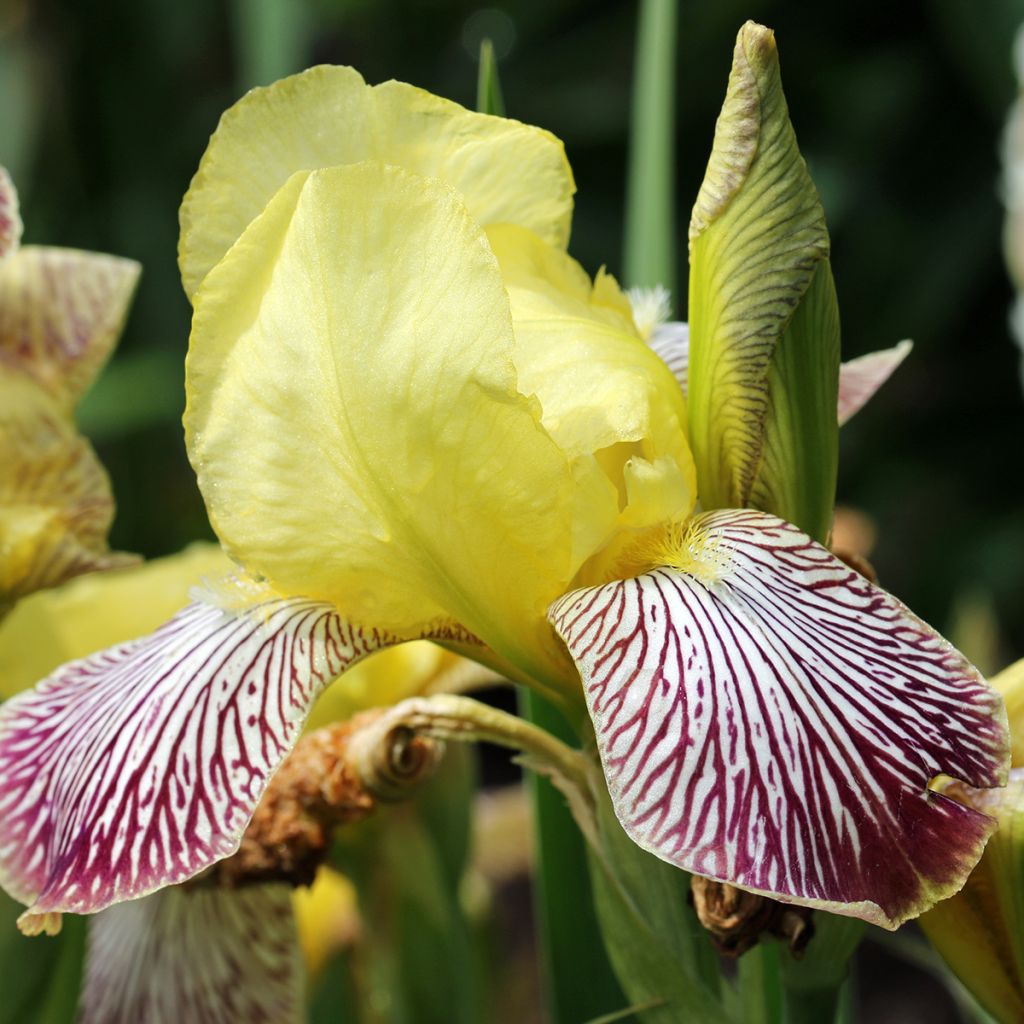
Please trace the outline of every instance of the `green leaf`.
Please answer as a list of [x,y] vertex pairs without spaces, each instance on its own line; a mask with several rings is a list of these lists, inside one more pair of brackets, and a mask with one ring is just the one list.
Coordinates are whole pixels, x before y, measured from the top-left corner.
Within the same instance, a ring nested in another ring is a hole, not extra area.
[[[628,1004],[616,980],[598,924],[585,843],[560,793],[556,792],[548,781],[530,773],[526,780],[533,807],[537,848],[534,875],[534,903],[549,1013],[552,1024],[577,1024],[618,1010]],[[520,709],[522,716],[565,742],[575,744],[578,740],[561,714],[550,703],[532,691],[521,691]]]
[[738,35],[726,98],[717,124],[711,159],[690,219],[690,321],[689,415],[703,508],[754,507],[780,515],[823,542],[827,537],[834,499],[838,436],[836,408],[839,358],[839,320],[829,264],[829,241],[821,205],[799,150],[786,108],[773,32],[749,21]]
[[505,116],[505,108],[499,79],[497,62],[492,41],[485,38],[481,43],[479,63],[477,94],[477,110],[483,113],[501,116]]
[[61,932],[56,936],[25,937],[17,930],[15,921],[24,909],[0,891],[0,1024],[71,1024],[76,1017],[85,947],[86,920],[80,917],[65,915]]
[[776,943],[762,942],[741,956],[738,962],[738,978],[742,1021],[746,1024],[781,1024],[783,1017],[782,989],[780,982],[779,949]]
[[234,0],[232,13],[237,59],[237,76],[239,88],[243,92],[256,86],[264,86],[302,69],[308,62],[307,56],[312,20],[307,0]]
[[480,966],[460,897],[469,844],[470,809],[475,775],[472,751],[453,745],[433,779],[423,787],[412,802],[381,809],[367,821],[338,833],[334,862],[356,885],[364,933],[346,961],[334,965],[347,975],[334,981],[334,988],[350,982],[357,989],[356,1004],[368,1011],[357,1018],[375,1024],[472,1024],[484,1018],[478,972]]
[[624,277],[628,285],[646,287],[663,284],[674,293],[676,282],[676,248],[674,195],[675,173],[675,73],[677,22],[677,0],[643,0],[640,9],[636,46],[627,188],[627,206],[625,231]]
[[822,543],[827,542],[832,520],[838,464],[838,432],[837,419],[839,344],[838,308],[829,261],[819,262],[808,289],[780,338],[768,371],[767,388],[770,399],[764,426],[761,463],[753,482],[748,504],[788,520]]
[[800,959],[794,958],[788,949],[781,949],[779,953],[787,1024],[825,1024],[836,1019],[839,1009],[841,992],[849,973],[849,962],[865,933],[866,925],[858,919],[818,912],[813,917],[815,933]]
[[598,795],[598,823],[601,852],[591,851],[591,870],[598,916],[610,958],[630,1004],[637,1006],[636,1019],[644,1024],[721,1024],[730,1017],[722,998],[717,955],[689,902],[689,875],[640,849],[625,833],[616,818],[607,794],[603,789]]

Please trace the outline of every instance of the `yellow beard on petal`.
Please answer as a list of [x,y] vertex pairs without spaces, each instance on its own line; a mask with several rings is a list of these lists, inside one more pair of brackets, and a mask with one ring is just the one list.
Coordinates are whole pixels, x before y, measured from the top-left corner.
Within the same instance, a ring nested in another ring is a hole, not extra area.
[[674,522],[656,527],[646,532],[630,545],[625,547],[613,565],[608,568],[607,580],[635,577],[659,567],[669,567],[685,573],[709,588],[727,578],[731,563],[730,553],[701,526],[700,520],[695,518],[684,522]]

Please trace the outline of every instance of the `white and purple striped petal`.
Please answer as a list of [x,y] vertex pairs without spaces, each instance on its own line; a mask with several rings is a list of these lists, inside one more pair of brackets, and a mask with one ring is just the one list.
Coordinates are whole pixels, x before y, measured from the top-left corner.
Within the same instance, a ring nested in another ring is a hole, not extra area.
[[196,601],[151,635],[60,668],[37,687],[0,706],[0,886],[31,907],[25,919],[54,912],[89,913],[187,879],[235,850],[269,779],[294,744],[316,696],[352,663],[388,643],[386,637],[353,629],[328,605],[307,600],[274,598],[236,612]]
[[688,388],[689,341],[689,327],[687,322],[670,321],[657,326],[648,341],[648,345],[662,360],[673,374],[686,396]]
[[703,514],[677,539],[675,568],[659,568],[638,577],[568,594],[553,605],[548,615],[580,669],[614,806],[627,832],[639,845],[687,870],[787,901],[828,909],[893,927],[961,887],[995,824],[987,817],[929,790],[929,781],[942,772],[978,788],[1003,785],[1008,767],[1008,739],[1002,702],[961,655],[897,600],[862,577],[794,527],[770,515],[746,509]]
[[6,168],[0,165],[0,266],[17,251],[20,241],[23,229],[19,211],[18,194]]
[[91,919],[78,1024],[296,1024],[303,1019],[302,973],[289,888],[280,884],[231,890],[200,887],[189,889],[177,887],[105,910]]
[[840,368],[838,406],[838,422],[841,427],[867,403],[909,354],[914,345],[908,339],[891,348],[867,354],[842,364]]

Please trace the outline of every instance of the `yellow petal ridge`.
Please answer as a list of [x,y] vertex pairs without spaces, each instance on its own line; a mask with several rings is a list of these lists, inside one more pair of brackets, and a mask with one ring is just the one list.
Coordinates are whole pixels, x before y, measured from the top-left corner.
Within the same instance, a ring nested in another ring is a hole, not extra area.
[[547,131],[512,120],[476,113],[413,86],[392,81],[370,88],[353,68],[322,65],[250,92],[224,114],[181,206],[179,260],[185,292],[191,300],[201,281],[294,172],[374,160],[406,168],[426,177],[439,177],[461,193],[472,216],[483,225],[507,221],[533,228],[554,245],[565,247],[568,241],[575,184],[561,142]]
[[572,460],[578,498],[574,514],[573,572],[615,537],[689,515],[696,498],[695,468],[685,434],[686,402],[671,372],[640,337],[632,318],[631,306],[613,278],[602,270],[593,283],[577,262],[526,229],[509,224],[488,228],[488,237],[498,259],[509,296],[515,337],[515,358],[519,390],[540,402],[542,425]]

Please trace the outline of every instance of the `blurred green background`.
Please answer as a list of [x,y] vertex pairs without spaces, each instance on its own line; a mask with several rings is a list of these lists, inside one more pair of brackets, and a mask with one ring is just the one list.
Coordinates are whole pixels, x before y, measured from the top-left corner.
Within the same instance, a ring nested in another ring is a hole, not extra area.
[[[999,149],[1004,120],[1016,92],[1012,60],[1014,30],[1024,19],[1024,0],[881,0],[811,5],[799,0],[685,0],[680,12],[677,199],[680,252],[685,252],[686,216],[701,179],[739,25],[752,17],[776,29],[791,115],[829,218],[847,358],[912,337],[917,344],[911,359],[842,436],[839,499],[870,514],[879,530],[875,561],[884,583],[935,625],[950,631],[987,670],[1024,654],[1024,457],[1024,422],[1019,355],[1007,328],[1012,293],[1002,256]],[[220,113],[246,89],[315,62],[352,63],[371,82],[397,77],[472,106],[479,42],[494,38],[509,114],[547,127],[565,140],[579,188],[572,250],[588,269],[620,270],[635,4],[592,0],[529,0],[488,7],[459,0],[110,0],[0,0],[0,156],[21,190],[27,241],[108,251],[141,260],[145,272],[119,351],[79,414],[111,473],[119,505],[112,546],[155,557],[210,533],[180,435],[189,313],[176,270],[177,207]],[[942,1007],[923,1007],[919,990],[894,985],[877,1020],[941,1020]],[[994,608],[995,644],[986,625],[964,610]],[[900,1016],[903,993],[914,1002],[914,1016]],[[670,283],[685,307],[685,280]]]
[[[678,120],[678,235],[684,248],[686,216],[702,174],[739,24],[749,16],[776,28],[793,121],[829,215],[847,358],[912,336],[916,352],[872,405],[843,432],[839,497],[873,515],[880,531],[876,561],[884,582],[934,624],[950,630],[956,605],[976,594],[996,608],[1001,638],[997,661],[1024,654],[1024,476],[1017,473],[1024,425],[1018,358],[1006,324],[1011,291],[1002,262],[998,151],[1004,117],[1015,92],[1011,54],[1014,29],[1024,18],[1024,0],[934,0],[896,5],[878,0],[820,5],[788,0],[689,0],[680,7]],[[480,37],[494,37],[510,114],[547,127],[565,140],[579,187],[572,251],[587,267],[619,270],[635,9],[633,3],[586,0],[527,0],[489,8],[461,0],[179,0],[173,4],[149,0],[5,0],[0,17],[0,155],[21,189],[27,240],[110,251],[141,260],[145,273],[118,355],[81,410],[81,421],[111,472],[120,507],[112,543],[150,556],[170,552],[209,530],[181,441],[182,369],[190,318],[176,272],[177,208],[220,112],[246,89],[316,61],[351,63],[373,82],[396,76],[471,106]]]

